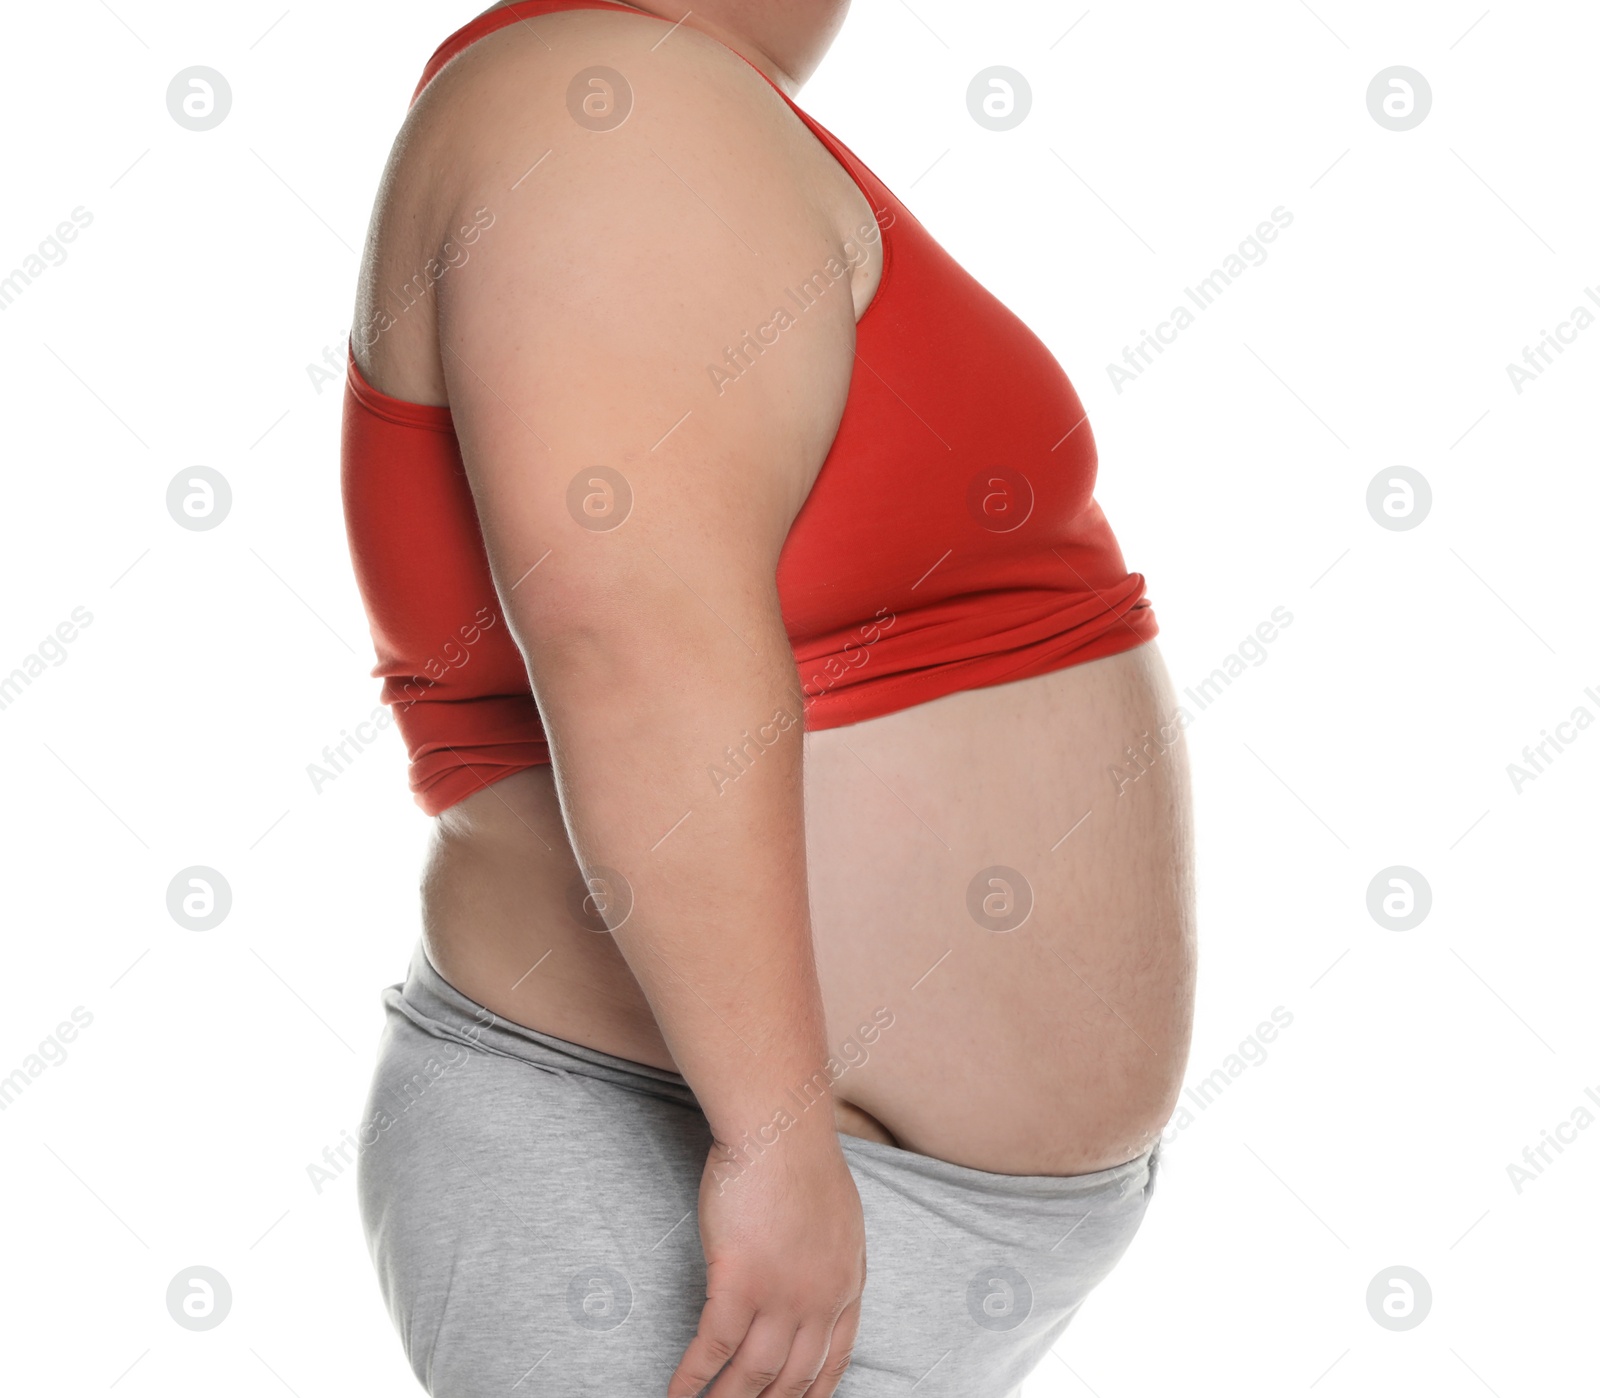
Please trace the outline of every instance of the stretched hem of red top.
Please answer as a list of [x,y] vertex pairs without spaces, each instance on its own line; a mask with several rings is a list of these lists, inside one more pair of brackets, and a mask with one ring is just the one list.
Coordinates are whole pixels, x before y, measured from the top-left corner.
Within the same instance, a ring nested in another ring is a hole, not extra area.
[[347,342],[347,382],[353,397],[370,413],[398,425],[415,426],[438,431],[453,431],[453,414],[449,405],[422,404],[393,397],[376,388],[365,378],[355,360],[352,336]]
[[[523,771],[550,765],[550,758],[494,767],[459,766],[447,769],[437,780],[422,788],[413,788],[413,802],[429,816],[438,816],[468,797]],[[457,790],[464,780],[469,784]]]
[[910,672],[880,680],[872,687],[872,701],[866,703],[863,689],[832,690],[805,698],[803,724],[807,732],[849,726],[956,694],[1026,680],[1135,649],[1157,638],[1160,628],[1147,598],[1115,617],[1117,624],[1066,655],[1043,661],[1031,656],[1012,667],[974,681],[972,671],[991,660],[987,655],[953,665]]
[[[973,684],[967,673],[957,668],[913,673],[880,682],[887,687],[876,690],[879,702],[860,708],[860,691],[847,691],[808,699],[802,725],[807,732],[849,726],[962,692],[999,686],[1130,651],[1157,638],[1160,629],[1148,598],[1116,617],[1117,625],[1067,655],[1042,664],[1032,659]],[[429,816],[437,816],[472,795],[520,772],[551,764],[548,759],[491,766],[463,765],[446,769],[424,788],[413,788],[413,802]],[[906,688],[919,687],[924,691],[905,703]],[[929,684],[929,673],[954,682]],[[967,664],[981,664],[982,656]]]

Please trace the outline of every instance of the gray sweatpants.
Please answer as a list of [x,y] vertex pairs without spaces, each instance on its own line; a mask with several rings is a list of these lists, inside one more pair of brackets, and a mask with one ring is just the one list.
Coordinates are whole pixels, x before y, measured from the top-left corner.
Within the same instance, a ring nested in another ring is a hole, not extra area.
[[[383,992],[387,1021],[360,1137],[359,1190],[363,1223],[383,1293],[413,1370],[433,1398],[660,1398],[699,1321],[706,1279],[696,1214],[701,1175],[712,1142],[706,1121],[683,1078],[500,1020],[446,983],[418,945],[406,981]],[[865,1214],[868,1273],[856,1354],[837,1394],[853,1398],[1011,1398],[1131,1242],[1151,1197],[1159,1148],[1110,1169],[1071,1177],[994,1175],[848,1135],[841,1138]]]

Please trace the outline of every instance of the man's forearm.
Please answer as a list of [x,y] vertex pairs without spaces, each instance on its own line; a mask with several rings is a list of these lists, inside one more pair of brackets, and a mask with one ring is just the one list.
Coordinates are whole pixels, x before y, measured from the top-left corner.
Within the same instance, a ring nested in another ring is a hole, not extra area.
[[[728,1144],[771,1124],[826,1062],[825,1025],[812,948],[805,862],[800,694],[787,638],[776,616],[751,641],[756,657],[691,598],[693,608],[616,628],[532,665],[536,692],[553,738],[553,755],[570,837],[584,870],[622,876],[626,918],[617,925],[620,903],[608,911],[613,936],[645,993],[674,1059],[695,1092],[718,1140]],[[818,1118],[831,1139],[832,1113],[809,1113],[800,1137],[812,1139]]]

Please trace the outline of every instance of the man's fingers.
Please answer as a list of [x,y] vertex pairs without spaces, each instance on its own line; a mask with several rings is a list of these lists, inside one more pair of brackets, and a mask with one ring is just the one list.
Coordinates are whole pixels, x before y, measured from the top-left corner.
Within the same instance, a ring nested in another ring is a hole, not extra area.
[[767,1313],[757,1317],[735,1353],[708,1393],[706,1398],[756,1398],[770,1393],[777,1398],[773,1386],[787,1363],[796,1333],[795,1323]]
[[825,1359],[814,1381],[808,1389],[804,1390],[805,1398],[832,1398],[850,1363],[858,1333],[861,1313],[861,1302],[859,1297],[842,1310],[834,1325]]
[[744,1341],[755,1315],[755,1307],[730,1296],[717,1296],[709,1299],[702,1311],[696,1335],[687,1348],[669,1383],[668,1398],[694,1398],[708,1386]]
[[787,1359],[781,1371],[769,1388],[763,1391],[762,1398],[801,1398],[812,1391],[813,1384],[822,1369],[828,1352],[831,1324],[824,1319],[802,1326],[792,1338]]

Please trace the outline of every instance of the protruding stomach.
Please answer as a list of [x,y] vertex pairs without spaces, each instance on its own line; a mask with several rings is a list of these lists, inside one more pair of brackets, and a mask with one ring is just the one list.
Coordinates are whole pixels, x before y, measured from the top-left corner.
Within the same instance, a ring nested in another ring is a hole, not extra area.
[[[1187,1059],[1196,969],[1189,771],[1172,685],[1153,642],[1128,651],[1014,683],[967,691],[859,724],[805,734],[807,855],[816,960],[826,1013],[839,1129],[979,1169],[1008,1174],[1079,1174],[1135,1157],[1153,1142],[1173,1110]],[[642,992],[608,934],[581,929],[567,909],[579,869],[566,840],[551,768],[525,770],[462,801],[439,819],[424,881],[424,924],[429,954],[447,981],[509,1020],[630,1059],[674,1067]]]

